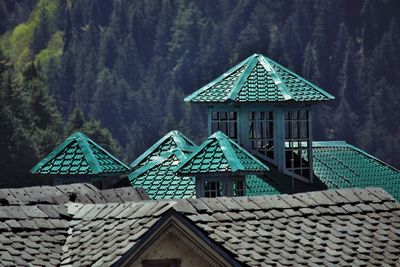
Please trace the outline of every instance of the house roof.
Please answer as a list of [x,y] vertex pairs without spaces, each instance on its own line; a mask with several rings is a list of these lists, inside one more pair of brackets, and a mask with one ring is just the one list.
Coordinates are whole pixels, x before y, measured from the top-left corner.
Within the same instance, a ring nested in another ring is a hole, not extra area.
[[237,173],[241,174],[245,173],[249,174],[260,173],[268,171],[268,167],[262,163],[252,155],[220,131],[218,131],[210,136],[185,160],[181,163],[177,169],[177,172],[182,175],[208,174],[225,173]]
[[2,264],[27,265],[87,265],[110,266],[116,263],[133,248],[138,244],[146,241],[146,234],[158,226],[160,221],[167,216],[174,215],[208,238],[210,243],[224,250],[242,264],[251,266],[274,265],[288,265],[292,266],[319,265],[379,266],[383,264],[392,266],[399,262],[400,248],[400,204],[384,191],[376,188],[366,189],[344,189],[275,196],[172,200],[166,201],[148,201],[133,203],[80,204],[21,206],[15,207],[0,207],[0,259]]
[[194,142],[180,132],[181,131],[174,130],[165,135],[160,139],[140,156],[134,161],[130,165],[131,168],[136,169],[146,165],[149,162],[155,159],[165,152],[169,152],[175,149],[179,149],[184,154],[193,152],[193,151],[196,146]]
[[10,188],[0,189],[0,205],[7,205],[12,206],[44,204],[64,204],[70,202],[74,202],[86,204],[101,203],[113,202],[118,203],[122,203],[130,201],[135,201],[148,200],[149,198],[145,191],[143,189],[130,187],[100,190],[91,184],[85,184],[78,183],[74,184],[54,186],[40,186],[17,188]]
[[[179,164],[188,159],[190,152],[195,152],[198,148],[195,144],[191,142],[189,147],[182,151],[176,144],[171,137],[179,133],[180,138],[184,135],[174,130],[162,138],[147,151],[136,160],[138,168],[128,176],[132,186],[144,188],[151,199],[174,199],[195,197],[195,180],[191,175],[186,176],[178,175],[176,169]],[[251,195],[279,194],[279,192],[272,186],[261,179],[254,175],[248,175],[246,178],[246,194]],[[247,159],[247,155],[243,156],[241,158]]]
[[400,171],[360,149],[343,141],[330,141],[326,142],[313,142],[313,164],[314,172],[318,178],[330,188],[337,188],[360,187],[362,188],[374,186],[383,188],[398,200],[400,200]]
[[178,176],[174,170],[177,165],[188,157],[178,149],[174,149],[163,153],[159,156],[140,168],[137,169],[128,176],[128,177],[133,187],[140,187],[144,188],[151,199],[165,199],[186,198],[195,197],[195,182],[193,177],[187,176]]
[[78,132],[69,137],[52,151],[50,154],[43,159],[31,169],[31,173],[35,174],[56,175],[113,175],[121,174],[128,171],[130,168],[120,161],[92,140],[82,133]]
[[290,101],[294,102],[323,101],[333,99],[333,96],[284,67],[269,58],[259,54],[254,54],[232,68],[220,76],[216,79],[185,98],[185,101],[197,103],[250,102],[279,102]]

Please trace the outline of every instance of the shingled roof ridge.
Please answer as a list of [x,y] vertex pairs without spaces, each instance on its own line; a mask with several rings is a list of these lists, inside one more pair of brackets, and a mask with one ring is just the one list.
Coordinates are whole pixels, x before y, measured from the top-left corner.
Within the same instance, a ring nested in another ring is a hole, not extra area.
[[[249,211],[253,212],[258,211],[265,211],[278,210],[282,211],[287,209],[298,210],[313,208],[317,207],[326,208],[333,206],[341,207],[345,205],[370,204],[368,203],[379,204],[387,202],[396,202],[393,197],[381,188],[370,188],[364,189],[356,188],[354,189],[343,189],[319,191],[293,194],[291,195],[287,194],[267,196],[243,197],[225,197],[209,198],[187,199],[178,199],[174,208],[178,212],[183,211],[183,213],[195,215],[204,213],[211,214],[215,212]],[[346,211],[346,215],[352,212]],[[329,213],[334,213],[334,211],[329,211]]]
[[147,200],[148,198],[147,194],[140,188],[135,188],[129,187],[100,190],[91,184],[85,183],[72,183],[74,184],[51,186],[38,186],[18,188],[10,188],[0,189],[0,205],[7,206],[30,206],[43,204],[50,205],[54,205],[63,204],[69,202],[96,203],[121,203],[129,201],[136,201]]

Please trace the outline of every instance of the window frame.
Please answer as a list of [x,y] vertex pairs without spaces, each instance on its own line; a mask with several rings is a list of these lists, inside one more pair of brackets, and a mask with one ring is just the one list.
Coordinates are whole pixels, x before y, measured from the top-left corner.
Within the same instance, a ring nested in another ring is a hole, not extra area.
[[[221,131],[225,134],[231,139],[238,143],[240,143],[240,110],[236,108],[226,107],[210,107],[208,110],[208,134],[210,135],[216,132],[217,131]],[[216,112],[220,115],[220,113],[225,112],[227,113],[227,119],[222,119],[221,121],[220,117],[216,120],[213,119],[213,113]],[[219,125],[218,129],[213,129],[213,123],[219,123],[217,124],[227,123],[227,131],[223,131]],[[236,137],[231,137],[231,131],[233,128],[236,132]],[[231,112],[235,113],[235,119],[231,119],[230,117],[230,113],[233,113]],[[231,123],[236,123],[236,125],[232,126]]]
[[[248,145],[251,150],[258,153],[262,155],[269,161],[276,164],[277,160],[277,149],[276,142],[277,144],[276,129],[276,112],[272,109],[249,109],[243,111],[246,112],[247,120],[247,133]],[[264,143],[272,142],[272,145],[270,149],[266,149],[262,151],[260,148],[254,147],[254,142],[258,141],[262,141],[260,142],[266,144]],[[251,119],[250,116],[251,113],[264,114],[264,117],[258,119],[256,114],[256,119]],[[255,129],[253,127],[253,133],[262,135],[258,138],[256,137],[252,137],[251,130],[252,125]],[[272,152],[273,156],[272,158],[267,155],[268,151]],[[259,125],[261,129],[262,127],[261,133],[258,133]],[[272,137],[268,137],[268,132],[270,136],[272,131]],[[266,133],[267,126],[269,130]],[[272,120],[270,116],[270,115],[272,115]]]
[[[241,190],[242,196],[246,196],[246,183],[245,176],[233,176],[229,174],[225,175],[213,175],[207,174],[209,175],[196,176],[196,197],[198,198],[202,197],[203,198],[228,197],[235,197],[237,193],[234,187],[235,187],[234,183],[242,182],[243,187]],[[206,187],[206,183],[219,183],[220,185],[221,194],[216,193],[216,189],[212,189],[211,192],[215,192],[214,196],[209,196]]]
[[[312,154],[311,116],[311,110],[303,108],[295,108],[291,109],[283,110],[283,138],[284,159],[283,164],[285,173],[305,182],[312,182],[313,177]],[[294,156],[296,153],[299,163],[293,166],[295,157]],[[301,156],[307,151],[307,160]],[[287,157],[290,152],[292,156],[289,162]],[[303,162],[307,162],[307,166],[303,166]],[[289,111],[292,115],[290,116],[286,116]],[[306,116],[302,116],[303,112],[305,112]],[[306,134],[304,136],[303,132],[304,130]],[[294,112],[296,115],[292,116]]]

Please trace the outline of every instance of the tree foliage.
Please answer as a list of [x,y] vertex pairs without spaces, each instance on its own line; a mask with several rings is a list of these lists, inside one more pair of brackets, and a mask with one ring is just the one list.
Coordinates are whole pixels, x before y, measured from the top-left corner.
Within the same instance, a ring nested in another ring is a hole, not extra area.
[[[399,167],[400,157],[400,126],[397,122],[400,114],[400,95],[397,91],[400,86],[400,41],[399,18],[400,2],[395,0],[283,1],[233,1],[229,0],[211,1],[164,0],[144,1],[59,0],[50,2],[58,7],[51,20],[36,8],[37,20],[28,49],[31,61],[50,45],[54,35],[63,37],[61,56],[45,61],[43,66],[37,66],[33,81],[22,74],[22,80],[13,78],[12,71],[0,66],[2,77],[1,103],[3,123],[1,130],[9,133],[1,140],[13,140],[33,155],[43,155],[50,145],[61,138],[57,134],[75,129],[108,129],[109,133],[100,134],[111,143],[117,139],[122,148],[110,148],[129,161],[134,159],[157,139],[171,129],[179,129],[198,141],[206,136],[206,114],[204,108],[185,104],[182,99],[252,53],[263,53],[336,96],[336,100],[315,109],[313,122],[315,139],[344,139]],[[15,53],[26,53],[27,49],[20,47]],[[41,132],[45,131],[48,137],[38,138]],[[18,157],[7,150],[8,157]],[[19,54],[11,57],[21,58]]]

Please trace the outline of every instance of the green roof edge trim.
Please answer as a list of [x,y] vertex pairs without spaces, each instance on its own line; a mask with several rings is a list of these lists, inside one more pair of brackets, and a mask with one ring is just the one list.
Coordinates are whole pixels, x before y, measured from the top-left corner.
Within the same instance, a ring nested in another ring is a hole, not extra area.
[[87,161],[94,174],[101,173],[102,169],[98,161],[94,156],[94,154],[89,144],[89,143],[93,145],[115,161],[120,164],[128,171],[129,167],[125,164],[119,160],[109,152],[100,146],[84,134],[80,132],[76,132],[70,136],[61,143],[51,152],[31,169],[30,172],[33,174],[45,165],[51,160],[55,157],[64,149],[74,141],[76,141],[83,152],[88,152],[84,154],[89,158],[85,158]]
[[[269,171],[269,168],[239,145],[237,144],[222,132],[221,131],[217,131],[206,139],[193,153],[178,165],[174,171],[179,173],[179,170],[185,166],[189,162],[211,143],[214,142],[213,138],[217,141],[220,146],[223,153],[227,160],[229,165],[231,168],[232,172],[242,171],[246,171],[245,168],[238,158],[236,152],[232,152],[232,145],[239,149],[240,151],[244,153],[264,168],[265,168],[265,171]],[[253,171],[256,173],[261,171]]]
[[193,158],[199,153],[206,147],[209,146],[207,145],[213,141],[211,140],[206,139],[201,145],[197,147],[193,153],[188,156],[190,157],[188,157],[177,166],[173,172],[178,172],[179,175],[179,170],[185,165]]
[[267,61],[271,61],[278,66],[301,80],[309,85],[315,89],[319,92],[327,97],[332,100],[336,98],[335,97],[327,92],[321,88],[306,80],[297,74],[290,70],[273,60],[267,57],[263,56],[263,57],[267,59]]
[[[128,172],[130,168],[124,163],[118,159],[105,149],[92,140],[88,137],[82,133],[78,132],[81,135],[85,138],[88,143],[90,142],[93,145],[97,148],[99,149],[110,157],[118,163],[122,165]],[[91,151],[92,151],[91,147],[90,150]],[[97,159],[96,160],[97,162]]]
[[96,158],[94,157],[93,152],[87,140],[83,140],[79,138],[76,140],[83,153],[83,154],[87,156],[86,160],[92,170],[93,173],[96,174],[100,173],[102,170],[102,169]]
[[285,100],[290,100],[294,99],[293,97],[287,89],[282,80],[280,76],[277,74],[269,63],[264,56],[260,55],[260,62],[261,64],[264,68],[271,76],[275,84],[281,92]]
[[400,170],[399,170],[387,163],[375,157],[363,150],[353,145],[349,144],[345,141],[313,141],[312,143],[312,147],[348,147],[370,158],[375,160],[384,165],[390,168],[395,171],[400,172]]
[[267,166],[259,160],[253,155],[245,149],[235,142],[229,138],[228,141],[238,148],[240,150],[243,152],[253,160],[257,162],[259,164],[264,168],[265,168],[266,171],[268,171],[270,170],[268,166]]
[[183,101],[188,102],[192,100],[192,99],[208,89],[225,78],[245,65],[248,61],[253,59],[253,58],[257,57],[257,54],[253,54],[253,55],[245,59],[236,65],[231,68],[227,71],[218,77],[214,80],[208,83],[204,86],[199,89],[183,99],[185,100]]
[[45,165],[52,159],[57,155],[66,147],[77,137],[78,137],[79,132],[77,132],[68,137],[68,138],[59,144],[56,148],[40,161],[32,168],[31,168],[30,172],[33,174],[36,172]]
[[258,62],[257,58],[257,54],[254,54],[250,60],[248,61],[250,61],[246,68],[244,72],[238,80],[233,86],[231,91],[228,96],[228,99],[234,101],[240,92],[244,83],[245,83],[247,79]]
[[236,154],[231,150],[233,150],[230,143],[227,139],[224,139],[217,137],[217,142],[219,142],[221,149],[225,156],[229,164],[232,171],[233,172],[239,171],[245,169],[243,165],[238,158]]
[[135,178],[147,171],[161,164],[173,155],[175,155],[181,162],[186,159],[186,157],[184,153],[183,153],[178,149],[173,149],[173,150],[163,153],[155,159],[154,160],[139,168],[130,174],[128,175],[128,179],[131,180],[131,178]]
[[141,155],[129,165],[132,169],[145,159],[152,153],[164,142],[169,138],[172,137],[174,141],[177,145],[181,144],[184,147],[189,151],[192,151],[187,145],[182,142],[181,141],[177,136],[180,136],[190,143],[194,146],[196,146],[196,144],[190,139],[183,135],[180,131],[176,130],[174,130],[167,133],[149,148]]

